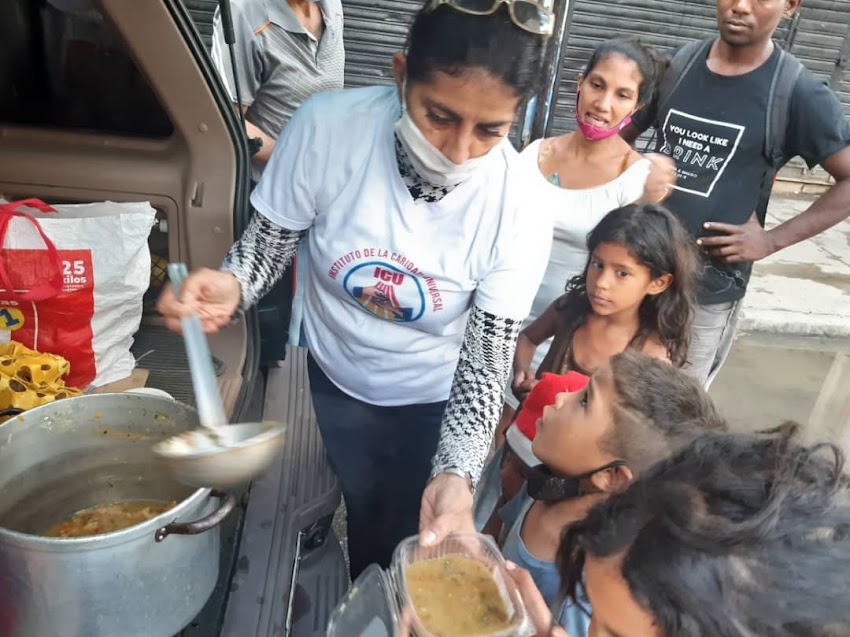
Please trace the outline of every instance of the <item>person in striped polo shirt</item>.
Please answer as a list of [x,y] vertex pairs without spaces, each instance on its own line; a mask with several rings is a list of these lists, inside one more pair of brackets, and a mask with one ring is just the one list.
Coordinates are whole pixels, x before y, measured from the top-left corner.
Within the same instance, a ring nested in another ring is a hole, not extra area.
[[[262,139],[262,146],[254,156],[254,177],[256,181],[270,156],[278,137],[295,110],[310,96],[318,92],[342,89],[345,57],[343,42],[343,13],[341,0],[231,0],[232,11],[236,40],[234,52],[248,137]],[[235,105],[237,100],[229,49],[225,42],[220,13],[215,13],[212,58]]]
[[[281,132],[297,108],[311,95],[324,91],[342,89],[344,80],[343,10],[340,0],[230,0],[236,40],[234,50],[242,107],[245,112],[247,137],[261,140],[262,144],[252,159],[252,179],[257,183]],[[298,249],[295,271],[296,279],[289,326],[289,345],[306,346],[302,333],[304,275],[306,271],[308,255],[305,246]],[[238,101],[229,50],[224,38],[220,10],[215,13],[212,58],[234,104]],[[268,301],[274,308],[281,293],[273,292]]]

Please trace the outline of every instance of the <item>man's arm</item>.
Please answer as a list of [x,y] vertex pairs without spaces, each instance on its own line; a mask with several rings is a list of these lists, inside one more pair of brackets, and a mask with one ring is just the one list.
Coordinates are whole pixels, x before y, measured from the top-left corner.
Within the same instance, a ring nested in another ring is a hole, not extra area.
[[[257,16],[250,17],[245,14],[244,7],[233,7],[233,19],[236,41],[233,49],[239,84],[242,111],[246,113],[253,102],[262,83],[263,71],[263,59],[260,47],[254,33],[255,27],[251,20],[258,20]],[[231,61],[231,50],[226,41],[220,13],[217,9],[214,17],[211,56],[215,67],[221,78],[235,110],[241,106],[237,103],[236,79]],[[256,126],[246,121],[245,127],[248,138],[260,138],[263,143],[258,153],[251,158],[257,163],[263,165],[268,162],[276,141]]]
[[[268,162],[276,143],[276,139],[271,137],[259,128],[247,120],[245,122],[246,133],[249,138],[260,138],[262,141],[262,145],[258,152],[251,158],[253,162],[264,165]],[[243,112],[247,112],[248,107],[243,107]],[[234,103],[234,108],[237,106]]]
[[828,157],[821,165],[836,181],[835,185],[813,203],[807,210],[769,231],[763,230],[754,212],[748,223],[737,225],[709,222],[704,226],[707,231],[722,232],[723,236],[698,238],[698,244],[709,248],[712,255],[722,257],[729,263],[756,261],[787,247],[810,238],[850,217],[850,145]]
[[773,243],[776,251],[810,238],[847,219],[850,214],[850,145],[830,156],[822,163],[822,167],[835,179],[836,183],[804,212],[769,231]]

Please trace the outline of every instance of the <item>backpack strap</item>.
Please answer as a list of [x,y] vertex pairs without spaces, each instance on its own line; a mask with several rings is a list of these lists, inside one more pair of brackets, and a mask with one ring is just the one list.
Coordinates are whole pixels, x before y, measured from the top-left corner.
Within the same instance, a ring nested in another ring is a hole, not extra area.
[[691,41],[680,48],[674,55],[659,87],[655,129],[660,130],[660,118],[668,109],[670,100],[673,94],[696,61],[707,54],[715,38],[701,41]]
[[789,159],[785,155],[785,146],[790,116],[790,105],[795,85],[803,69],[803,65],[792,55],[781,49],[779,59],[772,79],[768,96],[765,124],[765,138],[764,155],[770,167],[765,173],[756,210],[757,216],[762,226],[765,222],[767,210],[775,178],[779,170]]

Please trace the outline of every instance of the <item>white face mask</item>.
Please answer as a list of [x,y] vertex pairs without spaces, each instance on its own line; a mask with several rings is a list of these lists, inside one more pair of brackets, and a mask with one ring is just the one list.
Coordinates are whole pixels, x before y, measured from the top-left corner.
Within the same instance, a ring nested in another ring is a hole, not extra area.
[[443,153],[427,140],[410,116],[405,104],[406,80],[402,89],[401,118],[395,123],[395,131],[416,172],[419,176],[435,186],[454,186],[470,178],[487,160],[488,156],[492,150],[480,157],[468,160],[461,164],[456,164],[446,157]]

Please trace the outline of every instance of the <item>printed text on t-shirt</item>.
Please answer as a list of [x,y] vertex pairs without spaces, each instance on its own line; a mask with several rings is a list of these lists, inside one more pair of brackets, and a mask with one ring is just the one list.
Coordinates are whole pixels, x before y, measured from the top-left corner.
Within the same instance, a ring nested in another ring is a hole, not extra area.
[[725,169],[734,156],[745,130],[744,126],[694,116],[675,109],[670,109],[662,129],[663,141],[662,152],[670,156],[675,160],[677,168],[677,182],[674,187],[679,190],[704,197],[709,197],[722,176]]
[[443,311],[443,301],[436,281],[433,277],[424,275],[413,261],[401,254],[381,248],[364,248],[347,253],[335,261],[328,271],[328,277],[335,281],[342,271],[351,266],[341,282],[349,296],[354,299],[361,308],[385,320],[408,322],[416,321],[425,313],[428,298],[432,312]]

